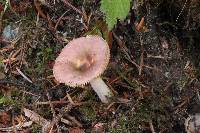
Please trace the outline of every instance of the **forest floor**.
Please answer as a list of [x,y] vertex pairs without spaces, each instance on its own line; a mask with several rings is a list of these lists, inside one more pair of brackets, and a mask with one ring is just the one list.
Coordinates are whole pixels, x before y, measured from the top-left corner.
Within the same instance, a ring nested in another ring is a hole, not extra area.
[[[200,20],[200,2],[197,0],[159,0],[141,0],[140,3],[132,2],[132,8],[124,21],[118,21],[112,31],[108,32],[104,19],[104,15],[100,10],[100,0],[50,0],[46,1],[40,0],[11,0],[4,12],[6,1],[0,1],[0,30],[1,34],[0,41],[0,132],[57,132],[82,133],[86,132],[109,133],[182,133],[186,132],[184,122],[189,116],[200,112]],[[83,88],[72,88],[57,82],[53,76],[52,69],[56,58],[62,49],[70,40],[90,34],[97,34],[103,36],[108,41],[111,51],[111,58],[108,67],[102,76],[104,80],[113,91],[115,95],[109,104],[105,104],[101,103],[94,91],[88,85]]]

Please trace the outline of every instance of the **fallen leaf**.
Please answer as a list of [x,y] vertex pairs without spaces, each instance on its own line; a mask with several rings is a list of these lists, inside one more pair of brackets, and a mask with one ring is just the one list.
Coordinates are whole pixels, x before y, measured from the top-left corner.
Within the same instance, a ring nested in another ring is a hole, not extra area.
[[49,132],[49,131],[52,127],[51,122],[47,120],[38,114],[33,111],[32,111],[28,109],[24,108],[23,110],[25,114],[26,117],[30,117],[28,118],[30,119],[34,122],[40,125],[41,127],[42,125],[42,133],[44,133]]
[[69,133],[84,133],[86,132],[82,129],[78,128],[70,128],[69,131]]
[[24,108],[23,110],[25,114],[25,116],[29,118],[34,122],[42,126],[45,126],[48,122],[49,124],[49,121],[45,119],[41,116],[33,111],[32,111],[28,109]]
[[135,24],[136,30],[138,32],[142,32],[143,31],[144,32],[148,32],[150,30],[147,29],[145,25],[145,20],[143,16],[140,21],[140,22]]
[[2,123],[4,125],[8,125],[11,121],[11,116],[6,112],[0,112],[0,123]]

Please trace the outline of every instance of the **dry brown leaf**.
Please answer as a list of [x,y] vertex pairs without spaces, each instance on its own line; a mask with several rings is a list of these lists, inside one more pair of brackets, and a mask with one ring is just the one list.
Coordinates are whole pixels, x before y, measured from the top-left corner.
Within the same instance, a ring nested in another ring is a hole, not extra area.
[[86,132],[82,129],[78,128],[70,128],[69,131],[69,133],[84,133]]
[[143,16],[140,21],[140,22],[135,24],[136,30],[138,32],[143,32],[141,31],[145,32],[148,32],[149,31],[145,25],[145,20]]
[[11,116],[6,112],[0,112],[0,123],[2,123],[4,125],[8,125],[11,121]]
[[52,126],[51,122],[47,120],[38,114],[33,111],[32,111],[28,109],[24,108],[23,110],[25,114],[25,116],[30,118],[32,121],[40,125],[41,127],[42,125],[42,133],[45,133],[49,131],[52,127]]
[[45,126],[48,122],[49,124],[49,121],[45,119],[41,116],[33,111],[32,111],[28,109],[24,108],[23,110],[25,114],[25,116],[29,118],[34,122],[42,126]]

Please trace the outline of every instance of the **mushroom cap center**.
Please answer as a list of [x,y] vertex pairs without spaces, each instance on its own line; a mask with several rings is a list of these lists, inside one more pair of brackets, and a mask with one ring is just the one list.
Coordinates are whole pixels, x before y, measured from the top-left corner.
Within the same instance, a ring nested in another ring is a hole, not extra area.
[[75,69],[81,72],[87,71],[94,63],[94,59],[89,55],[86,55],[82,58],[80,58],[76,60],[73,64]]

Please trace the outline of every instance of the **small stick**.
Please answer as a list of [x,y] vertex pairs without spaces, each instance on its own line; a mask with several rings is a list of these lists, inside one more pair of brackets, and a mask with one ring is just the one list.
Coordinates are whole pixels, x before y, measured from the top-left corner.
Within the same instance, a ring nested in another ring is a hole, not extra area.
[[176,23],[178,21],[180,16],[183,12],[183,10],[184,10],[188,0],[186,0],[184,4],[182,9],[181,10],[181,11],[177,17],[176,19]]
[[142,36],[140,36],[140,40],[141,50],[140,63],[139,71],[139,75],[141,75],[143,66],[144,66],[144,48],[143,43]]
[[121,47],[119,48],[122,48],[125,54],[128,58],[127,60],[129,61],[139,69],[139,65],[132,60],[131,59],[127,52],[126,51],[124,47],[124,45],[120,38],[114,33],[116,32],[113,32],[113,37],[117,40],[117,44]]
[[141,86],[137,88],[139,92],[139,99],[144,99],[144,97],[142,91]]
[[34,4],[40,16],[45,19],[48,18],[46,16],[42,11],[40,7],[40,5],[37,0],[34,0]]
[[24,74],[23,73],[17,66],[16,69],[21,76],[26,80],[31,83],[34,83]]
[[157,72],[163,72],[161,70],[155,67],[147,66],[149,65],[144,65],[144,67],[149,69],[154,70]]
[[61,117],[61,123],[62,121],[65,125],[66,124],[70,126],[74,126],[73,125],[69,120],[62,118]]
[[21,52],[21,48],[19,49],[13,54],[11,58],[16,58],[17,55]]
[[150,127],[152,133],[156,133],[154,129],[154,127],[151,119],[149,123]]
[[200,103],[200,96],[198,88],[196,91],[197,91],[196,94],[197,92],[197,97]]
[[[45,89],[47,98],[48,98],[50,107],[53,114],[53,118],[57,118],[54,108],[53,104],[51,102],[51,98],[48,91],[46,90],[48,89]],[[57,128],[57,132],[60,133],[61,133],[58,123],[58,121],[55,121],[55,124]],[[54,124],[54,123],[53,122],[53,124]],[[53,125],[52,126],[53,128]]]
[[34,96],[39,97],[39,95],[35,94],[32,93],[24,90],[19,90],[19,91],[24,93],[27,94]]
[[65,3],[64,4],[70,7],[75,11],[79,13],[81,15],[83,15],[83,13],[78,9],[68,2],[68,0],[61,0]]
[[70,95],[68,94],[70,93],[67,93],[67,97],[69,101],[72,105],[76,105],[75,104],[72,99]]
[[119,76],[115,78],[109,82],[108,83],[108,84],[112,84],[118,81],[118,79],[119,81],[121,77]]
[[160,59],[164,59],[166,58],[160,55],[153,55],[147,54],[147,58],[153,58]]
[[1,80],[0,79],[0,84],[9,84],[15,86],[24,87],[34,90],[36,89],[34,88],[21,83],[17,83],[13,81]]
[[27,121],[29,122],[25,122],[22,124],[20,123],[14,126],[10,127],[0,128],[0,131],[5,132],[13,132],[13,130],[17,129],[19,131],[23,129],[21,128],[26,128],[31,126],[33,122],[31,121]]
[[48,13],[47,14],[47,19],[49,27],[52,32],[53,33],[57,32],[56,31],[54,27],[55,27],[51,20],[51,19]]
[[65,114],[66,117],[78,126],[81,127],[83,127],[81,123],[73,117],[68,114]]
[[54,30],[56,31],[58,26],[60,22],[64,16],[68,11],[68,10],[64,12],[58,19],[55,25]]
[[0,62],[4,63],[7,63],[12,62],[16,60],[16,58],[7,58],[9,59],[5,59]]

